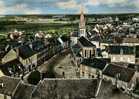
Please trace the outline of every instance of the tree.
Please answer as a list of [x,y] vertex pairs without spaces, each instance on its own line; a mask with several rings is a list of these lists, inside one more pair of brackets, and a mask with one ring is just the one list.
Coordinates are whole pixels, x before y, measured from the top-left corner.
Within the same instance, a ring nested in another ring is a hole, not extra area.
[[32,84],[37,85],[40,80],[41,80],[40,73],[39,71],[33,71],[28,77],[28,79],[27,79],[30,84]]

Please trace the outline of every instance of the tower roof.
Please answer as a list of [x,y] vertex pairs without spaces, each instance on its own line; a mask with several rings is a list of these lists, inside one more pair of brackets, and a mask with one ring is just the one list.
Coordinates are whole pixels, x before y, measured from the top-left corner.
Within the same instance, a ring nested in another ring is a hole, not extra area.
[[81,7],[81,11],[80,18],[79,28],[85,28],[85,19],[84,14],[83,7]]

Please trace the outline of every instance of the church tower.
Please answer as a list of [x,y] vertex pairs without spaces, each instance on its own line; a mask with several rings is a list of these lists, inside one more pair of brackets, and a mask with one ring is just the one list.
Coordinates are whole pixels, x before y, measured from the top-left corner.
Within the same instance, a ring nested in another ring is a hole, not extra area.
[[86,32],[85,19],[84,15],[83,8],[81,8],[80,20],[79,27],[79,37],[83,36],[86,37]]

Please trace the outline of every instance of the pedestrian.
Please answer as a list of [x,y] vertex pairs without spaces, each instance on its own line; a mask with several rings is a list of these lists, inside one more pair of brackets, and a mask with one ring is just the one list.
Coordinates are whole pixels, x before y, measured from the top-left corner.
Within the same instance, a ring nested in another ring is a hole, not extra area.
[[62,72],[62,75],[64,79],[65,77],[65,72]]

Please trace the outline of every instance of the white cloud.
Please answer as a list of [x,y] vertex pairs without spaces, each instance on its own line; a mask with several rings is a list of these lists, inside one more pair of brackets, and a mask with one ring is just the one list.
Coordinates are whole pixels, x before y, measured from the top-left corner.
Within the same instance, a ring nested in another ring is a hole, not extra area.
[[1,15],[6,13],[6,7],[3,1],[0,1],[0,13]]
[[97,0],[89,0],[84,4],[86,5],[90,5],[97,6],[101,3]]
[[66,11],[66,9],[70,10],[74,10],[72,9],[77,10],[77,13],[80,13],[81,9],[81,6],[83,9],[84,11],[84,13],[88,13],[88,8],[84,6],[85,7],[82,7],[82,5],[80,4],[82,3],[77,3],[76,0],[67,0],[69,1],[61,2],[57,2],[56,5],[58,8],[65,9]]
[[0,15],[11,14],[41,14],[42,12],[43,11],[36,9],[38,8],[33,9],[29,8],[27,4],[18,4],[11,6],[6,6],[4,2],[2,1],[0,1]]
[[[6,0],[0,0],[0,15],[11,14],[35,14],[52,13],[64,13],[59,11],[63,11],[63,9],[69,13],[80,13],[81,5],[81,0],[56,0],[56,2],[54,2],[55,0],[23,0],[23,3],[21,0],[20,4],[17,4],[17,2],[14,4],[10,6],[7,6],[6,4]],[[133,12],[138,11],[139,9],[139,0],[82,0],[83,2],[84,8],[83,6],[84,12],[84,13],[88,13],[92,11],[93,7],[95,6],[99,9],[100,7],[100,12],[103,13],[103,8],[101,7],[111,7],[111,9],[109,9],[106,11],[104,12],[115,11],[119,7],[123,8],[122,7],[125,9],[118,10],[119,12],[123,11],[131,11],[131,13],[133,8]],[[43,13],[44,9],[50,11],[48,12],[44,12]],[[47,4],[46,3],[50,5],[45,6],[41,4]],[[49,9],[49,7],[53,7],[53,9]],[[33,3],[37,6],[32,5]],[[15,1],[19,1],[17,0],[12,0]],[[92,5],[92,9],[91,8]]]
[[80,8],[81,5],[80,4],[76,4],[78,3],[74,0],[68,0],[70,1],[62,2],[57,2],[57,4],[56,5],[60,8],[67,9],[71,9]]
[[137,8],[139,9],[139,0],[135,0],[132,2],[132,6],[133,5]]
[[86,5],[91,5],[96,6],[104,4],[110,6],[114,6],[118,4],[123,4],[123,5],[129,1],[127,0],[86,0],[89,2],[86,2]]
[[41,14],[42,12],[43,11],[36,9],[38,8],[33,9],[29,8],[29,6],[28,5],[23,3],[24,4],[17,4],[14,6],[12,8],[13,12],[12,10],[13,13],[17,13],[20,14],[18,13],[25,14]]

